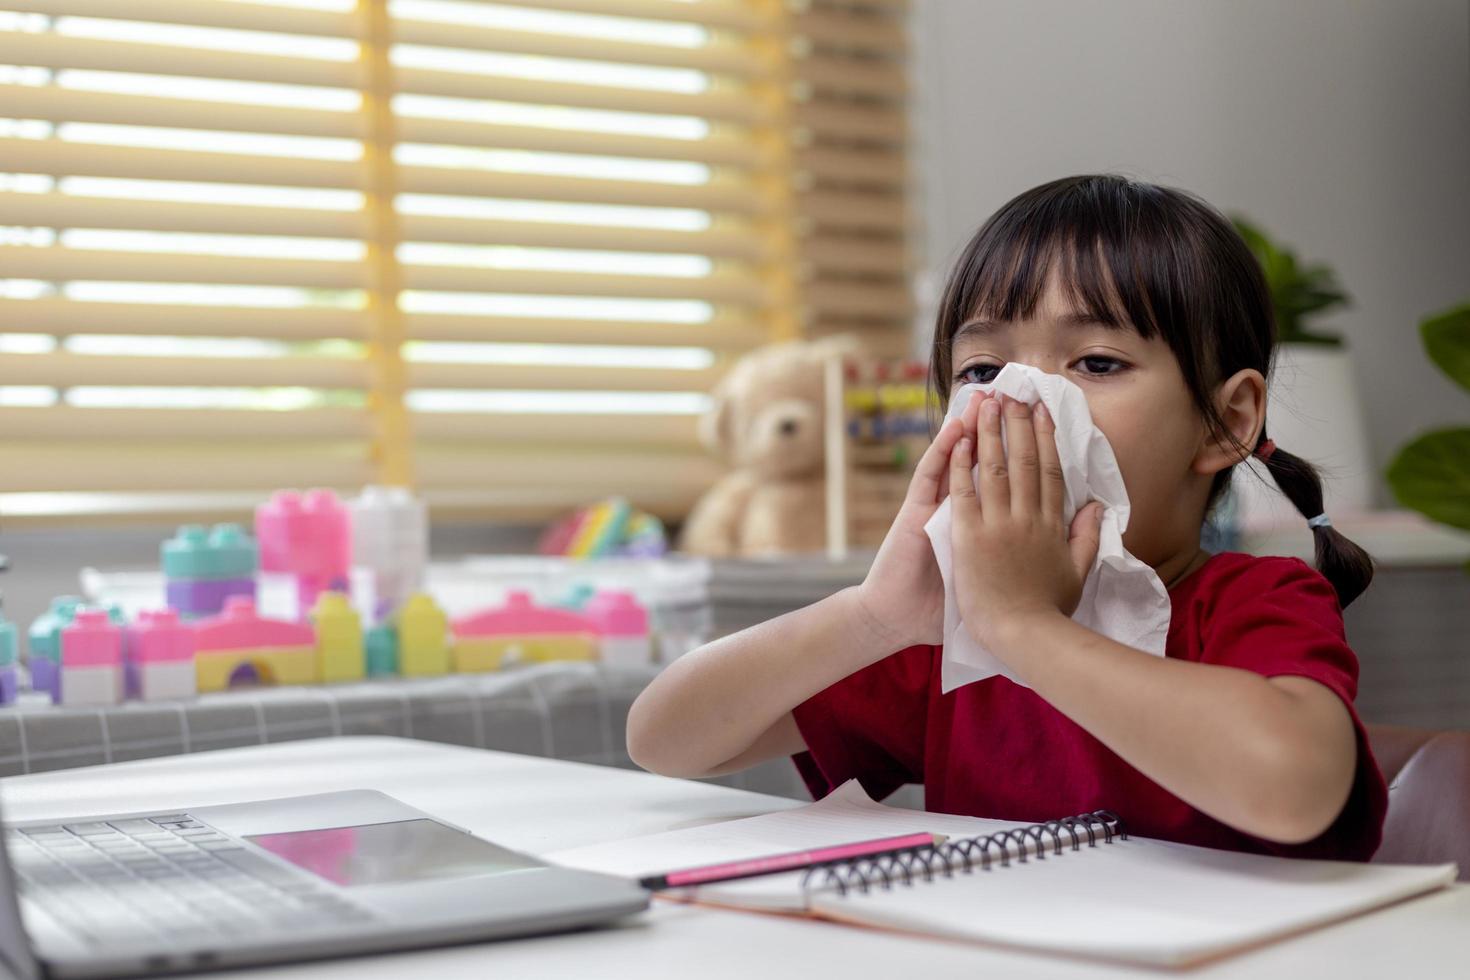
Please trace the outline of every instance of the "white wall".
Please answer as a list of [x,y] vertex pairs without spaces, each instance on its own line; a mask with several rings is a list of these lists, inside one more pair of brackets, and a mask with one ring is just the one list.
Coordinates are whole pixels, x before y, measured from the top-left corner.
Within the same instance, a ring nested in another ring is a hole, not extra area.
[[1054,177],[1106,170],[1185,187],[1226,210],[1247,213],[1307,258],[1331,263],[1355,301],[1351,310],[1330,315],[1320,324],[1346,335],[1365,406],[1372,455],[1380,472],[1400,444],[1426,427],[1470,420],[1470,399],[1437,371],[1423,355],[1415,327],[1422,314],[1470,297],[1470,2],[1455,0],[917,0],[915,26],[918,162],[928,268],[940,277],[981,220],[1014,194]]

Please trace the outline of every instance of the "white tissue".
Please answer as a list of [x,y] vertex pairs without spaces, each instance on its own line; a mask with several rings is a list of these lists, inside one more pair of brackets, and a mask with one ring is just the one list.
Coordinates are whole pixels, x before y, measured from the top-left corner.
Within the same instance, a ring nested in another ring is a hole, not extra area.
[[[1064,472],[1065,492],[1063,519],[1068,528],[1076,512],[1094,498],[1104,505],[1098,554],[1085,581],[1081,600],[1071,619],[1111,639],[1147,653],[1163,656],[1171,610],[1167,589],[1152,568],[1129,553],[1123,546],[1122,535],[1128,526],[1130,507],[1124,481],[1107,438],[1092,422],[1084,394],[1074,382],[1012,361],[989,384],[965,386],[954,395],[946,417],[957,416],[976,391],[994,391],[1029,404],[1043,402],[1055,423],[1058,456]],[[1021,683],[996,657],[972,639],[960,618],[955,592],[952,558],[952,507],[947,498],[925,526],[945,585],[942,692],[999,674]]]

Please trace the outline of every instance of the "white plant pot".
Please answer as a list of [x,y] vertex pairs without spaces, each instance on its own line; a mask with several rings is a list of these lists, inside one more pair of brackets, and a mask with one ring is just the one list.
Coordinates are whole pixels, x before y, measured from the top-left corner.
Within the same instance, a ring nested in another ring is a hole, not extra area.
[[[1359,513],[1370,510],[1375,477],[1368,449],[1366,428],[1349,355],[1345,348],[1291,343],[1281,345],[1268,389],[1266,433],[1278,446],[1316,465],[1323,480],[1325,511],[1332,516]],[[1246,530],[1287,525],[1304,520],[1255,458],[1235,468],[1232,484],[1235,524]]]

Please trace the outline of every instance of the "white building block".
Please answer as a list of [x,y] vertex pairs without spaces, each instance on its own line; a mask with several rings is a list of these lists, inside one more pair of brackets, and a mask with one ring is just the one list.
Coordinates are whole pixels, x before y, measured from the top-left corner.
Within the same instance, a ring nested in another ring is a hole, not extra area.
[[123,699],[123,676],[119,666],[62,667],[61,674],[61,704],[66,706],[81,705],[108,705],[121,703]]
[[151,662],[139,665],[139,698],[146,701],[191,699],[197,695],[197,676],[194,661],[186,660]]

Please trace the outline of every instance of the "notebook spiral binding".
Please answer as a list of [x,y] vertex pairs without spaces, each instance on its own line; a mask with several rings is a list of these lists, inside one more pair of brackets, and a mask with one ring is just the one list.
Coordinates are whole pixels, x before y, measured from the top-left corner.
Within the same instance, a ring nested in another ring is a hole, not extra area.
[[1087,846],[1096,847],[1100,836],[1106,845],[1128,837],[1120,818],[1110,811],[1100,810],[1058,820],[1022,827],[995,834],[955,840],[936,846],[924,846],[872,857],[816,865],[806,870],[800,883],[803,893],[833,889],[842,897],[853,891],[864,893],[877,886],[888,890],[896,884],[911,886],[916,880],[933,881],[936,875],[952,878],[956,872],[971,874],[976,867],[989,872],[994,864],[1007,868],[1012,860],[1025,864],[1028,859],[1027,841],[1035,841],[1034,858],[1044,860],[1048,843],[1054,855],[1062,855],[1065,842],[1070,841],[1071,850],[1080,850],[1084,833]]

